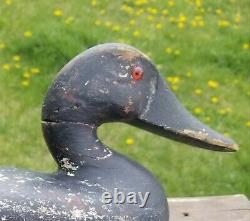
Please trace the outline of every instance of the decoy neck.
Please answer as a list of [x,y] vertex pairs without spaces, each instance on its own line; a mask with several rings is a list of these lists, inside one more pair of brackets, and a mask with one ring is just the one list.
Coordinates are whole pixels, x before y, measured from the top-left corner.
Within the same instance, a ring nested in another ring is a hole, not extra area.
[[83,165],[88,161],[98,161],[107,159],[112,157],[112,151],[108,149],[105,145],[100,142],[96,134],[97,127],[106,122],[112,122],[116,121],[125,122],[160,135],[182,142],[207,149],[219,151],[234,151],[238,148],[234,141],[219,134],[206,126],[192,116],[178,101],[167,85],[163,81],[154,65],[147,56],[136,49],[130,46],[122,44],[103,44],[94,47],[77,56],[62,68],[49,89],[44,102],[42,112],[42,123],[44,135],[46,141],[52,154],[60,167],[72,172]]

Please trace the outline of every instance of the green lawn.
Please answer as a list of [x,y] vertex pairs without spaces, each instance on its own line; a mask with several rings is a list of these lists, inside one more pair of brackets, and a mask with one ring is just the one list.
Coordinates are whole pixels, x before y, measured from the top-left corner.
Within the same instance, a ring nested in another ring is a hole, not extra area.
[[250,196],[250,81],[249,73],[250,55],[250,6],[248,0],[226,0],[222,1],[180,0],[176,1],[142,0],[93,1],[81,0],[70,1],[28,0],[0,0],[0,165],[27,168],[35,170],[52,171],[56,168],[42,137],[40,125],[40,109],[46,91],[53,78],[63,65],[77,54],[94,45],[105,42],[123,42],[133,45],[149,55],[157,65],[162,75],[169,83],[183,104],[199,118],[215,129],[235,139],[240,146],[240,151],[234,154],[228,154],[201,150],[153,135],[141,130],[119,123],[104,125],[99,130],[100,136],[105,143],[142,164],[156,175],[170,196],[219,195],[243,193]]

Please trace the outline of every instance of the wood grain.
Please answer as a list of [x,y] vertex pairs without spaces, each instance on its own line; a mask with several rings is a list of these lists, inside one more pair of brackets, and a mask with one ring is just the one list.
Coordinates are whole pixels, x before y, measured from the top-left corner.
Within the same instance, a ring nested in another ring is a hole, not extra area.
[[225,196],[203,197],[197,197],[175,198],[169,198],[170,216],[170,221],[250,221],[250,203],[247,197],[243,195],[232,195],[230,196]]

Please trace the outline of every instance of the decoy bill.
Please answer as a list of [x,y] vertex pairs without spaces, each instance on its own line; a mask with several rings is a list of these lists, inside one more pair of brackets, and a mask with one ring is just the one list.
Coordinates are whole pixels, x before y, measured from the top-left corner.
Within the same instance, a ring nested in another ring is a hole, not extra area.
[[[15,221],[23,220],[28,221],[44,220],[49,221],[88,220],[109,221],[123,220],[130,221],[168,221],[169,214],[166,196],[161,186],[151,173],[135,162],[109,148],[97,138],[97,128],[102,124],[108,122],[124,122],[159,135],[198,147],[217,151],[232,152],[237,150],[237,146],[234,141],[219,134],[203,124],[189,113],[179,102],[161,77],[155,66],[148,57],[133,47],[123,44],[109,43],[96,46],[87,50],[74,58],[62,68],[49,89],[45,98],[42,109],[42,126],[44,137],[51,153],[58,165],[58,171],[50,174],[27,171],[10,168],[0,168],[0,220]],[[114,190],[121,193],[117,200],[111,199],[114,195]],[[121,204],[121,194],[127,198]],[[143,200],[144,206],[139,200]]]

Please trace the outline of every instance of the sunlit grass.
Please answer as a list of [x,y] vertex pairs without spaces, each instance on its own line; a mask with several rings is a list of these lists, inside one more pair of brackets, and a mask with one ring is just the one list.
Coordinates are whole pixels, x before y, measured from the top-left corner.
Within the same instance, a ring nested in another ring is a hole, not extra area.
[[103,125],[98,132],[104,142],[142,164],[153,172],[166,189],[170,196],[213,195],[243,193],[250,196],[250,139],[250,103],[249,72],[250,55],[249,4],[248,0],[238,1],[231,0],[225,1],[154,1],[141,0],[113,1],[54,1],[38,0],[10,1],[0,0],[0,150],[0,164],[43,171],[55,170],[56,166],[43,140],[40,127],[40,110],[43,98],[50,83],[55,75],[62,66],[77,54],[94,45],[105,42],[122,42],[130,44],[140,49],[152,58],[163,76],[185,106],[199,118],[215,129],[232,137],[238,142],[241,148],[237,154],[216,153],[193,148],[156,136],[124,124],[115,124]]

